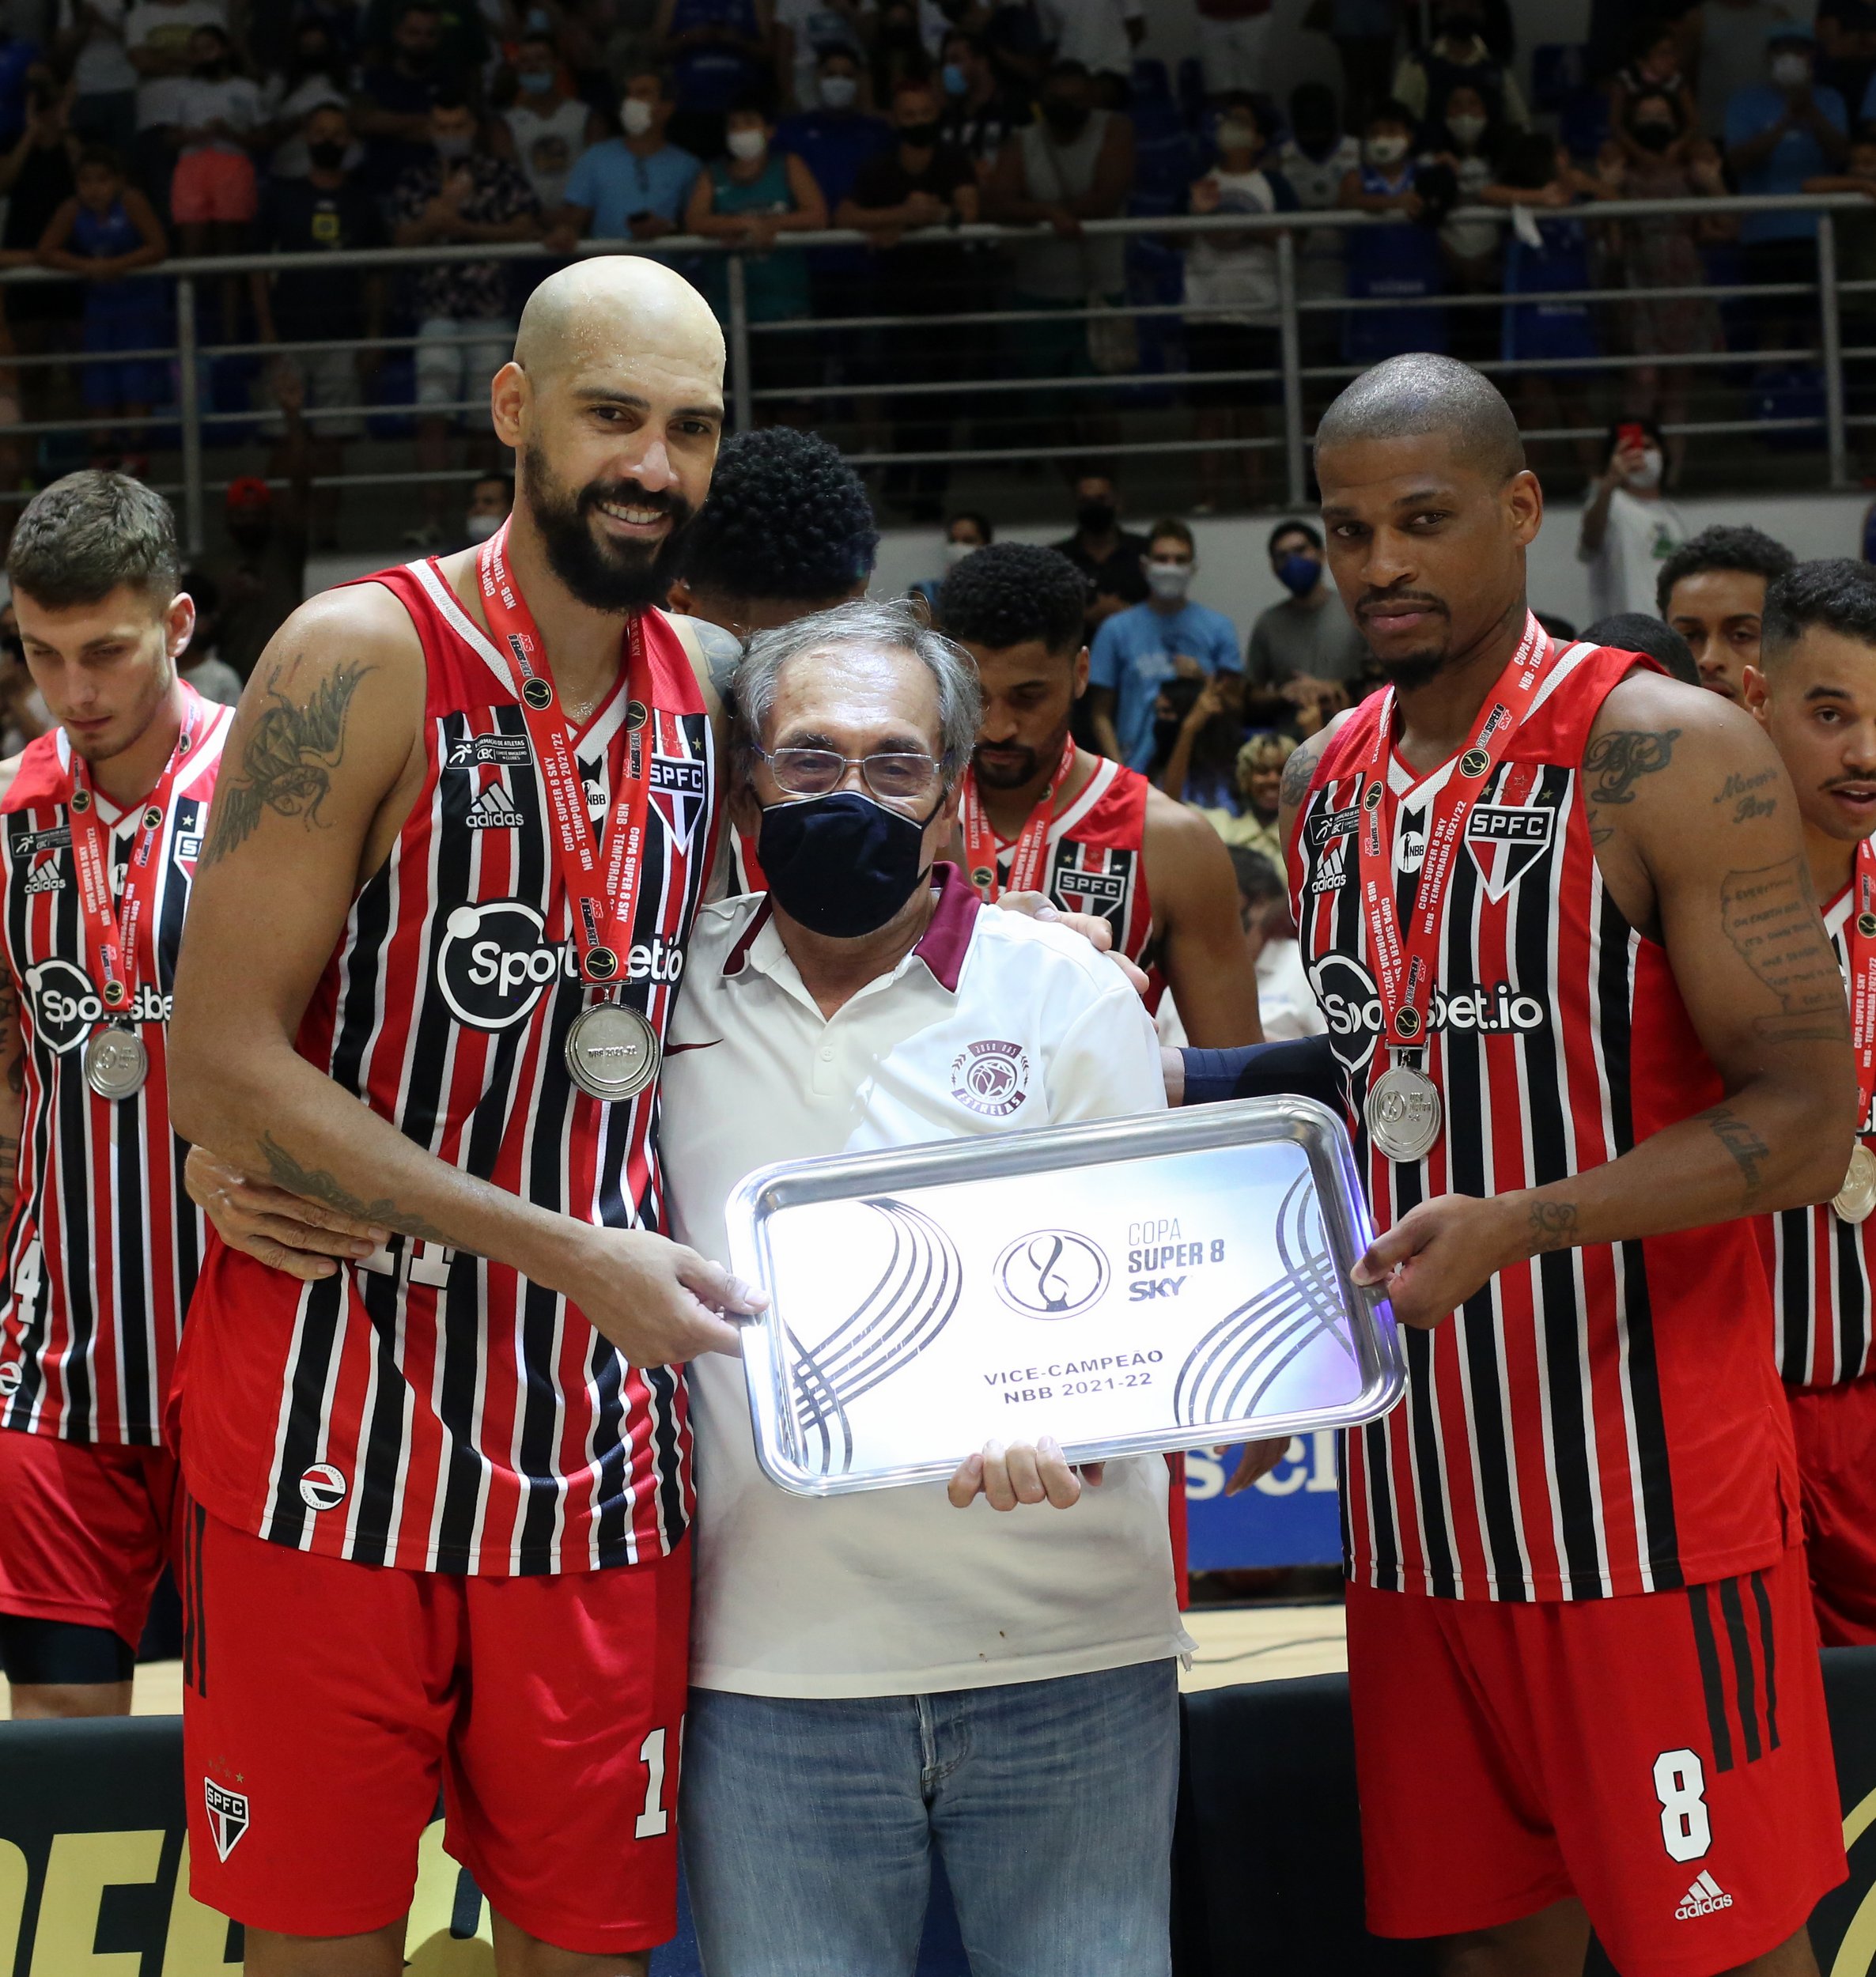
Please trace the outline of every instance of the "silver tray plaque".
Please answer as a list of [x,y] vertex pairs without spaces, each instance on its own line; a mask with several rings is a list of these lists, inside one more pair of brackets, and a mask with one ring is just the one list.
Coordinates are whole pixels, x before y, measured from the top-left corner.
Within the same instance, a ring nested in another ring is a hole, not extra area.
[[1348,1278],[1371,1236],[1352,1155],[1341,1123],[1313,1101],[1286,1097],[770,1166],[745,1178],[727,1206],[732,1268],[771,1300],[744,1330],[744,1359],[758,1460],[774,1483],[798,1495],[823,1496],[940,1479],[987,1440],[1031,1441],[1050,1434],[1078,1461],[1356,1425],[1385,1412],[1399,1397],[1405,1377],[1390,1306]]

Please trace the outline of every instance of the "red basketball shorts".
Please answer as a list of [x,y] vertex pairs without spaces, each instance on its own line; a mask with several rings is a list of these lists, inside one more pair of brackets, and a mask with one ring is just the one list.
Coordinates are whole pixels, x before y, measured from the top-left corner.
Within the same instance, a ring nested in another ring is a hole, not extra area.
[[447,1850],[470,1871],[496,1911],[550,1945],[594,1955],[645,1950],[668,1939],[675,1930],[679,1756],[686,1683],[690,1565],[687,1547],[645,1566],[512,1578],[418,1573],[308,1555],[241,1533],[191,1503],[184,1513],[184,1760],[194,1896],[251,1927],[315,1937],[366,1933],[395,1923],[412,1900],[420,1838],[443,1787]]
[[1567,1603],[1460,1601],[1350,1586],[1346,1611],[1369,1928],[1383,1937],[1435,1936],[1486,1929],[1526,1916],[1572,1894],[1581,1900],[1609,1957],[1626,1977],[1709,1977],[1773,1949],[1804,1924],[1820,1895],[1846,1877],[1838,1797],[1803,1555],[1794,1549],[1768,1571],[1671,1593]]
[[1840,1385],[1791,1392],[1788,1397],[1800,1472],[1806,1551],[1818,1628],[1825,1646],[1876,1644],[1876,1374]]
[[109,1629],[134,1648],[142,1635],[152,1595],[167,1559],[180,1502],[177,1465],[168,1452],[156,1448],[70,1442],[39,1433],[0,1428],[0,1613]]

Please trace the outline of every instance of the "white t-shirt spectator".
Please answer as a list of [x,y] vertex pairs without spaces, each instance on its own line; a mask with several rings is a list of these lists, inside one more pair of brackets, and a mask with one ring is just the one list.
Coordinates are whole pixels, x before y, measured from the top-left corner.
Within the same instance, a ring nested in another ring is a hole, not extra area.
[[[1115,969],[1076,936],[979,905],[960,875],[945,867],[940,902],[918,948],[826,1019],[808,993],[758,894],[705,906],[696,922],[665,1060],[664,1147],[677,1239],[719,1261],[728,1260],[724,1203],[744,1175],[770,1162],[1164,1109],[1158,1046],[1142,1004]],[[1158,1457],[1108,1463],[1105,1480],[1068,1511],[998,1515],[981,1503],[960,1513],[936,1483],[804,1502],[774,1487],[757,1465],[741,1362],[708,1354],[689,1367],[698,1486],[691,1680],[703,1688],[789,1697],[891,1696],[1038,1680],[1169,1658],[1188,1650],[1174,1600],[1167,1520],[1167,1465]],[[963,1096],[956,1063],[976,1043],[1017,1047],[1022,1098],[1013,1113],[988,1117]]]
[[[1284,143],[1277,157],[1280,169],[1295,194],[1299,210],[1307,212],[1327,211],[1339,206],[1341,187],[1348,172],[1358,169],[1363,161],[1360,140],[1346,135],[1322,161],[1314,158],[1292,139]],[[1303,233],[1299,246],[1298,278],[1299,296],[1308,300],[1340,300],[1346,293],[1344,229],[1318,226]]]
[[592,112],[585,103],[573,97],[558,104],[550,114],[543,115],[524,97],[502,113],[513,142],[515,161],[528,181],[543,212],[552,214],[563,203],[570,171],[587,148],[587,128]]
[[[127,51],[145,47],[167,55],[182,55],[194,29],[204,25],[228,28],[225,0],[138,0],[130,9],[124,23],[124,45]],[[138,84],[138,123],[140,129],[176,122],[174,115],[159,115],[145,100],[161,85],[179,78],[165,77],[143,80]]]
[[[1186,255],[1185,293],[1187,301],[1231,313],[1208,315],[1203,320],[1213,323],[1274,326],[1280,299],[1275,234],[1251,233],[1239,236],[1201,234],[1190,236]],[[1296,208],[1295,195],[1280,172],[1215,171],[1208,176],[1220,188],[1220,213],[1265,214]]]
[[[171,122],[185,128],[200,128],[218,119],[235,133],[252,131],[267,119],[260,86],[246,76],[231,75],[214,81],[192,76],[178,78]],[[181,155],[188,156],[206,149],[244,156],[247,148],[232,135],[185,146]]]
[[82,98],[120,93],[135,89],[139,78],[125,51],[123,34],[127,11],[126,0],[59,0],[58,20],[61,33],[78,30],[86,4],[96,20],[84,28],[72,74],[77,96]]
[[1146,18],[1144,0],[1037,0],[1035,12],[1044,39],[1055,44],[1055,59],[1080,61],[1093,74],[1112,74],[1125,78],[1131,74],[1134,52],[1126,24]]
[[1643,501],[1620,487],[1613,493],[1600,550],[1587,554],[1579,544],[1579,559],[1588,566],[1592,621],[1617,613],[1636,612],[1651,616],[1656,614],[1656,580],[1662,563],[1688,538],[1687,527],[1674,506],[1666,500]]

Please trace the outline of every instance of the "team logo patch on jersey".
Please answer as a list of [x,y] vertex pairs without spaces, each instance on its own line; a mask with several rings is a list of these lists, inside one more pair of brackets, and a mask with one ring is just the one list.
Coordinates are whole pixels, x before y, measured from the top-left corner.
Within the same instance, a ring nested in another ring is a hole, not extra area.
[[[1062,910],[1099,917],[1110,921],[1119,947],[1125,934],[1137,864],[1137,854],[1129,849],[1110,846],[1104,852],[1065,838],[1057,843],[1048,888]],[[1091,868],[1082,863],[1083,858],[1106,860],[1102,868]]]
[[[501,1030],[527,1017],[553,984],[581,980],[573,943],[547,939],[541,913],[524,902],[507,899],[459,905],[448,915],[437,958],[437,976],[443,998],[458,1020],[482,1030]],[[626,981],[675,984],[682,975],[685,957],[683,949],[661,939],[633,946],[622,970]]]
[[24,833],[12,840],[10,847],[16,858],[23,858],[51,851],[69,849],[71,841],[70,826],[60,826],[45,830]]
[[1424,813],[1401,818],[1395,853],[1396,869],[1408,876],[1419,872],[1424,864],[1427,843],[1426,818]]
[[48,856],[34,867],[27,879],[23,890],[27,895],[39,894],[65,889],[66,880],[62,861],[55,855]]
[[1466,848],[1485,882],[1488,898],[1499,901],[1548,852],[1554,839],[1555,811],[1549,806],[1481,804],[1475,805],[1468,816],[1466,831]]
[[997,1293],[1008,1306],[1029,1317],[1053,1321],[1073,1317],[1095,1304],[1107,1286],[1110,1271],[1104,1253],[1090,1239],[1071,1231],[1046,1229],[1016,1239],[1006,1247],[993,1266]]
[[1307,842],[1312,849],[1320,849],[1337,838],[1345,837],[1359,830],[1362,812],[1357,803],[1338,810],[1321,811],[1310,819],[1307,830]]
[[0,1400],[9,1400],[17,1393],[23,1382],[24,1371],[21,1362],[12,1360],[0,1365]]
[[199,859],[203,840],[202,833],[198,831],[183,834],[179,832],[174,841],[174,851],[176,860],[182,864],[192,864]]
[[492,783],[484,788],[465,815],[464,822],[471,830],[519,829],[525,821],[500,783]]
[[204,1779],[205,1806],[208,1824],[219,1859],[225,1862],[251,1824],[249,1799],[245,1794],[233,1791]]
[[650,801],[662,817],[675,841],[688,845],[708,795],[705,766],[702,761],[653,754],[650,765],[649,782]]
[[331,1464],[320,1463],[309,1466],[301,1476],[298,1487],[301,1500],[316,1513],[334,1509],[343,1502],[347,1492],[347,1483],[342,1473]]
[[507,767],[524,766],[533,760],[530,744],[526,735],[492,733],[467,737],[452,743],[443,765],[447,769],[470,769],[490,765]]
[[[75,1049],[107,1015],[106,1006],[88,975],[70,962],[55,958],[28,969],[25,981],[32,1012],[33,1040],[59,1055]],[[122,1012],[137,1023],[167,1023],[171,1013],[172,997],[141,982],[128,1008]]]
[[981,1116],[1004,1118],[1019,1109],[1027,1098],[1029,1087],[1029,1063],[1026,1052],[1015,1042],[989,1039],[969,1045],[954,1060],[951,1070],[952,1096]]

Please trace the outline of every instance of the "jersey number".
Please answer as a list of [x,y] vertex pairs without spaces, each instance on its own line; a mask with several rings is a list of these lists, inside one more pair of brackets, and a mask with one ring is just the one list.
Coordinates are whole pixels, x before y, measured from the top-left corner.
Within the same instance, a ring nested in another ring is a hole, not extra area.
[[1689,1748],[1662,1752],[1654,1762],[1653,1782],[1662,1809],[1660,1822],[1664,1844],[1670,1858],[1680,1863],[1700,1858],[1708,1852],[1711,1842],[1709,1815],[1704,1799],[1704,1774],[1699,1756]]
[[407,1260],[407,1282],[444,1288],[449,1282],[450,1266],[456,1251],[433,1242],[404,1238],[401,1251],[395,1252],[388,1246],[383,1246],[357,1263],[357,1268],[376,1274],[397,1275],[399,1254]]
[[669,1829],[669,1816],[663,1804],[666,1771],[666,1729],[660,1727],[650,1732],[641,1744],[639,1756],[647,1771],[647,1782],[644,1807],[635,1823],[634,1837],[640,1840],[663,1836]]
[[27,1328],[37,1322],[39,1300],[45,1283],[42,1272],[42,1246],[40,1239],[35,1236],[28,1244],[16,1268],[13,1286],[14,1296],[21,1321]]

